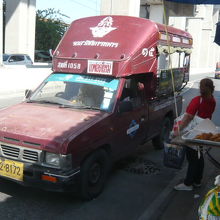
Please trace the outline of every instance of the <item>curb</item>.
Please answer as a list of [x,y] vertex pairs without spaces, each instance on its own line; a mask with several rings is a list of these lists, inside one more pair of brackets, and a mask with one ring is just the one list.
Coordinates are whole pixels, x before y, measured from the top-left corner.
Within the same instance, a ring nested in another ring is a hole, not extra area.
[[187,168],[186,163],[185,165],[180,171],[170,182],[160,194],[151,204],[151,205],[146,208],[144,212],[138,219],[139,220],[150,220],[157,219],[161,214],[161,212],[159,210],[163,211],[163,206],[167,205],[166,204],[165,202],[169,197],[174,190],[173,188],[178,182],[185,174]]

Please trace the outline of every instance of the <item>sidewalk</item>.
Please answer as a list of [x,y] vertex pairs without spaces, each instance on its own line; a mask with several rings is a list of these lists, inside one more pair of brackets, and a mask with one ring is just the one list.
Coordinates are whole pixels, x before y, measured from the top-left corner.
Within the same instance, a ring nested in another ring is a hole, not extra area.
[[51,67],[52,66],[46,65],[34,65],[31,67],[27,67],[23,65],[18,65],[14,66],[10,65],[12,66],[4,66],[0,67],[0,78],[1,76],[0,85],[0,96],[2,97],[6,97],[21,94],[23,95],[26,89],[34,89],[52,72]]
[[[214,188],[214,182],[215,176],[220,175],[220,170],[215,167],[208,159],[205,155],[205,165],[204,176],[201,188],[194,189],[193,191],[177,191],[173,189],[174,186],[182,181],[186,173],[187,166],[187,162],[185,161],[184,167],[180,170],[176,176],[172,179],[163,191],[159,193],[157,197],[138,219],[139,220],[194,220],[198,219],[198,209],[200,204],[202,200],[206,194],[210,189]],[[220,161],[220,149],[214,148],[211,151],[211,153],[217,161]]]
[[[198,209],[201,202],[206,194],[210,189],[214,188],[214,181],[216,176],[220,174],[220,170],[215,167],[208,159],[206,155],[205,158],[205,168],[204,173],[203,184],[201,188],[195,189],[192,191],[178,191],[172,190],[167,201],[165,203],[161,208],[162,212],[160,216],[156,219],[159,220],[170,220],[174,219],[183,220],[191,220],[198,219]],[[216,148],[211,149],[211,154],[218,160],[216,161],[220,161],[220,150]],[[184,177],[186,169],[185,171],[184,169],[184,175],[181,177]]]

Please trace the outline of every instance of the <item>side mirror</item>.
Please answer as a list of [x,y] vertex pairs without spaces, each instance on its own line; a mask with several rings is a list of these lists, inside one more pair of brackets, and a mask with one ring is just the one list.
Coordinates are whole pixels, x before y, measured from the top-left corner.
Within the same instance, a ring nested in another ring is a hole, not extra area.
[[29,98],[31,96],[32,92],[32,90],[26,89],[25,92],[25,98]]
[[12,59],[9,59],[9,62],[14,62],[14,59],[10,58]]
[[129,112],[133,110],[133,107],[131,101],[121,101],[119,105],[119,111],[120,113],[125,112]]

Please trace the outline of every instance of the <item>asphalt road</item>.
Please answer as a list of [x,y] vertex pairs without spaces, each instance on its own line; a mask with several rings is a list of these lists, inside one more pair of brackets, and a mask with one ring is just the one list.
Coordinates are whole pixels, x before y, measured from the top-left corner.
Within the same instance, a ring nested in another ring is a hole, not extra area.
[[[12,182],[1,179],[0,190],[0,219],[32,220],[45,219],[56,219],[63,220],[67,219],[82,220],[143,220],[169,219],[164,217],[165,213],[164,209],[159,209],[163,203],[173,203],[171,194],[172,188],[177,182],[179,178],[183,175],[184,169],[180,171],[167,168],[162,165],[162,151],[155,151],[150,142],[140,147],[136,155],[120,162],[114,168],[109,178],[103,193],[97,198],[89,202],[83,202],[73,195],[43,191],[41,190],[23,187]],[[194,83],[191,89],[184,92],[184,100],[183,111],[190,98],[198,93],[198,80],[207,75],[197,75]],[[220,126],[219,108],[220,98],[220,80],[214,80],[216,87],[215,95],[218,103],[213,119],[216,124]],[[15,96],[9,97],[0,97],[0,108],[8,106],[14,103],[20,102],[23,98]],[[170,220],[176,220],[181,218],[172,217],[166,213]],[[187,219],[196,219],[196,215],[195,218],[184,218]]]

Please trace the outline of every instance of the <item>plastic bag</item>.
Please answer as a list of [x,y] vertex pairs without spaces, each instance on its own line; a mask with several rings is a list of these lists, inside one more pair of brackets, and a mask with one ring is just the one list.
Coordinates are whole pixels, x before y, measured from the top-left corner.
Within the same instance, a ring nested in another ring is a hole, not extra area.
[[[170,141],[166,141],[168,142],[164,142],[164,151],[163,160],[164,166],[171,168],[180,169],[181,169],[185,158],[185,146],[175,145],[176,144],[171,144]],[[201,118],[197,116],[194,116],[193,120],[188,124],[189,125],[180,132],[185,133],[191,130],[204,120],[204,119]],[[182,122],[182,120],[184,116],[184,115],[185,114],[181,115],[175,119],[173,129],[172,129],[170,137],[172,137],[172,135],[178,128],[178,127]],[[195,145],[195,149],[198,150],[198,147],[196,146]],[[200,151],[197,152],[200,154]],[[200,155],[197,156],[200,157]],[[193,148],[194,150],[194,147],[192,147]]]
[[200,220],[220,220],[220,187],[218,186],[208,192],[205,197],[200,206],[198,211],[199,217]]
[[[188,124],[188,126],[184,128],[184,129],[180,132],[185,133],[191,130],[195,127],[201,122],[205,119],[198,117],[200,116],[194,116],[193,120]],[[177,130],[179,126],[182,122],[182,120],[184,116],[184,114],[181,115],[174,120],[174,123],[173,128],[171,133],[172,133]]]
[[165,142],[164,145],[164,149],[163,162],[164,166],[171,168],[180,169],[181,169],[185,158],[185,147],[183,146],[176,145]]

